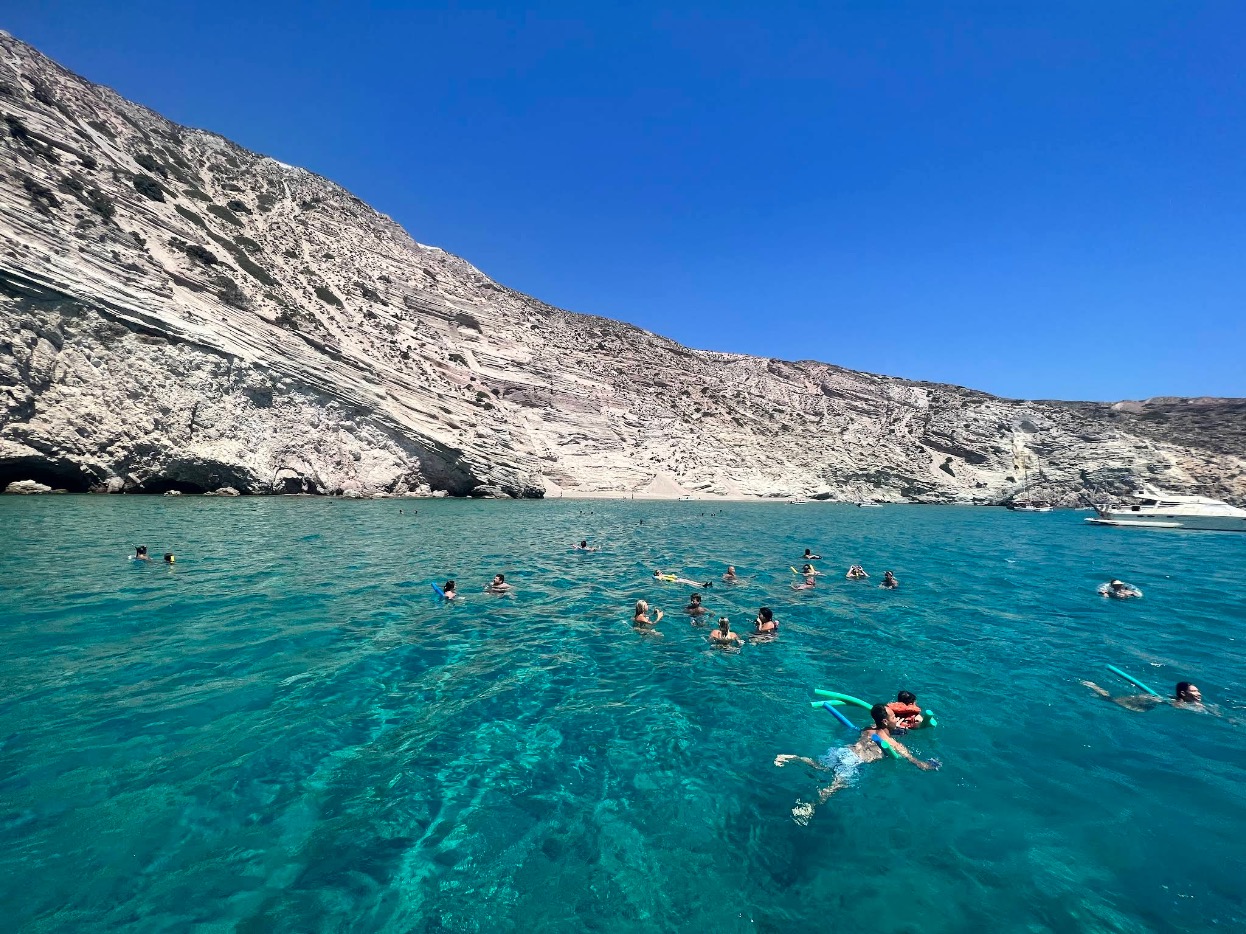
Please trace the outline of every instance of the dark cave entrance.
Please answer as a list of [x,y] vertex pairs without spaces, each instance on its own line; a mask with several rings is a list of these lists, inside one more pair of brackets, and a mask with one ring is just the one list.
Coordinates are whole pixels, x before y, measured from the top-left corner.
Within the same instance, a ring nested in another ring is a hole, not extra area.
[[72,493],[81,493],[88,492],[90,487],[95,481],[84,473],[75,465],[38,458],[19,458],[0,462],[0,493],[13,481],[31,480],[48,486],[55,490],[62,489]]

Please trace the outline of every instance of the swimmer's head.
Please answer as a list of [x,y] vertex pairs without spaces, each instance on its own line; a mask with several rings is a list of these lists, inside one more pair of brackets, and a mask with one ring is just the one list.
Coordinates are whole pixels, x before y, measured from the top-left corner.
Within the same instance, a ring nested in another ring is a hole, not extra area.
[[168,552],[163,554],[163,560],[167,563],[175,563],[175,556],[172,552]]
[[763,622],[769,622],[773,620],[773,611],[768,607],[762,607],[759,609],[758,618]]
[[727,571],[728,574],[735,574],[735,567],[733,566],[728,566]]
[[693,593],[690,598],[690,603],[700,605],[702,601],[702,595],[699,593]]
[[640,600],[636,603],[634,615],[639,616],[647,614],[648,610],[648,606],[647,602],[643,600]]
[[135,546],[136,552],[136,556],[147,556],[148,552],[147,546],[143,545]]
[[804,554],[805,557],[809,557],[812,553],[810,548],[806,548]]
[[1109,582],[1109,586],[1114,589],[1120,589],[1124,587],[1123,581],[1117,580],[1113,580]]
[[1178,702],[1201,703],[1201,693],[1196,685],[1184,681],[1177,684],[1175,688],[1175,698]]
[[587,546],[587,542],[586,540],[582,540],[580,544],[581,549],[582,548],[586,548]]
[[811,564],[806,563],[802,569],[805,572],[811,572],[813,569]]
[[880,729],[885,729],[895,727],[897,723],[894,716],[886,706],[882,704],[876,704],[871,708],[870,712],[875,724],[875,728]]
[[653,577],[655,578],[659,578],[661,576],[661,572],[657,570],[656,569],[653,573]]
[[500,584],[505,582],[504,574],[498,573],[500,574],[495,575],[494,582],[496,584]]
[[456,580],[447,580],[444,585],[443,591],[448,593],[455,590],[456,586]]
[[730,630],[729,618],[725,617],[720,617],[718,623],[720,631],[724,634],[728,633]]
[[897,701],[910,706],[916,702],[916,697],[912,692],[901,690],[897,696]]

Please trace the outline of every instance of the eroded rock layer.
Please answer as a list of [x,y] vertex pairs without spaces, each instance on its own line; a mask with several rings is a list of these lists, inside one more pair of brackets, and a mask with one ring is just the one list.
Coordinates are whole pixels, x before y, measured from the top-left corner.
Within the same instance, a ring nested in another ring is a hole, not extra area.
[[1081,496],[1154,486],[1246,499],[1246,400],[1170,399],[1115,404],[1015,402],[960,388],[860,373],[826,365],[692,350],[624,323],[562,311],[505,288],[457,257],[416,242],[398,225],[326,179],[252,153],[212,133],[184,128],[68,72],[20,41],[0,35],[0,488],[20,479],[75,490],[415,493],[533,496],[596,492],[645,495],[713,494],[891,500],[1004,502],[1022,492],[1073,505]]

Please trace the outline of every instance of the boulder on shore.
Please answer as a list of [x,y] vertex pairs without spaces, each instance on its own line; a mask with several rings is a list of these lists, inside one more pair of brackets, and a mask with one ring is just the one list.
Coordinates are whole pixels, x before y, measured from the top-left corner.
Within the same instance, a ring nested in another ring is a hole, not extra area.
[[51,487],[32,480],[11,481],[4,490],[4,494],[20,494],[24,495],[49,493],[56,492],[64,492],[63,490],[57,491]]

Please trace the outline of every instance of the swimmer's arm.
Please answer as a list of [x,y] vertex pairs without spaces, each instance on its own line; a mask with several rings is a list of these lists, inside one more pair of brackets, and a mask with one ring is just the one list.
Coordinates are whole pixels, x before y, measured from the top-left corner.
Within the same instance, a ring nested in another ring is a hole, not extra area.
[[1111,697],[1109,692],[1091,681],[1083,680],[1081,683],[1092,690],[1100,697],[1110,699]]
[[903,758],[922,770],[931,770],[935,767],[929,763],[918,759],[902,744],[893,737],[887,739],[887,743]]

